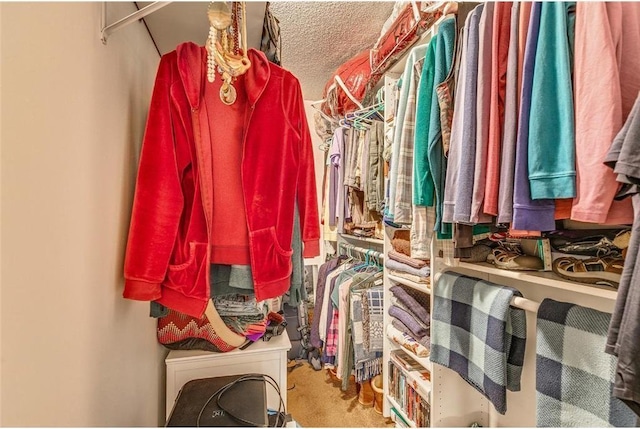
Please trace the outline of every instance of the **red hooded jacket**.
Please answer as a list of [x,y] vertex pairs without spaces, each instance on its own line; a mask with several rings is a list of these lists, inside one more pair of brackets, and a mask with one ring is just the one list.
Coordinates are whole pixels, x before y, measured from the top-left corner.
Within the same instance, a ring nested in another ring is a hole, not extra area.
[[[161,58],[151,102],[141,154],[124,267],[125,284],[124,297],[137,300],[156,301],[174,310],[201,318],[210,297],[209,270],[211,258],[210,237],[223,231],[210,231],[213,209],[212,174],[212,142],[207,109],[203,99],[206,77],[206,49],[188,41]],[[297,198],[305,257],[318,256],[320,238],[313,153],[299,82],[291,73],[269,62],[262,52],[251,49],[247,52],[252,64],[244,78],[248,107],[245,119],[242,164],[242,185],[249,239],[250,259],[257,301],[279,296],[288,290],[290,282],[294,209]],[[222,128],[225,123],[224,115],[234,114],[230,110],[215,117]]]

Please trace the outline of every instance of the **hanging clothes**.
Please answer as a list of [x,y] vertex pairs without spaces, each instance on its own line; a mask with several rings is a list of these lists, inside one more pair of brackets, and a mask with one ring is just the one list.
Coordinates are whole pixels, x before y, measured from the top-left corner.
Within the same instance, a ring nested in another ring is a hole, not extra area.
[[318,276],[315,295],[314,310],[315,315],[312,319],[310,337],[310,342],[312,346],[318,348],[322,347],[321,339],[319,334],[320,330],[320,321],[321,319],[320,314],[317,310],[322,308],[325,301],[325,290],[327,282],[327,278],[330,273],[335,270],[346,257],[338,257],[336,258],[332,258],[323,264],[318,269]]
[[507,73],[512,21],[511,17],[512,11],[512,2],[497,2],[495,6],[493,24],[493,35],[491,53],[492,62],[491,83],[491,92],[489,116],[489,130],[487,150],[487,160],[483,210],[487,215],[498,216],[498,200],[500,181],[500,166],[505,120],[505,108],[507,85]]
[[506,80],[503,135],[500,165],[500,174],[498,195],[497,224],[504,224],[511,223],[513,218],[513,186],[515,170],[515,158],[518,121],[518,77],[519,73],[518,64],[519,24],[521,2],[515,2],[512,7],[511,14],[511,21]]
[[[396,223],[411,224],[411,212],[413,153],[415,118],[415,101],[417,85],[415,67],[416,62],[425,57],[428,45],[422,45],[412,49],[407,60],[403,74],[399,81],[400,87],[400,95],[398,103],[397,115],[395,117],[395,129],[392,150],[389,186],[389,203],[386,207],[385,217]],[[400,213],[396,213],[396,209],[400,209]]]
[[479,21],[485,5],[481,3],[469,14],[467,30],[467,48],[465,78],[464,100],[457,100],[458,108],[464,109],[464,123],[459,125],[462,129],[461,150],[465,155],[461,156],[456,186],[453,222],[470,223],[475,163],[476,137],[477,89],[479,36]]
[[542,5],[536,1],[532,6],[528,30],[523,69],[520,108],[518,124],[518,134],[516,148],[516,154],[513,219],[512,228],[519,230],[547,231],[555,229],[555,221],[554,214],[555,206],[553,200],[532,200],[528,176],[528,150],[530,113],[531,109],[534,71],[539,34],[540,16]]
[[[456,49],[456,40],[457,30],[455,17],[451,17],[442,21],[438,29],[435,59],[434,87],[430,114],[427,152],[429,167],[432,175],[435,194],[435,229],[439,239],[451,238],[451,225],[442,222],[442,211],[447,164],[443,145],[443,141],[440,100],[438,96],[438,88],[452,72],[454,56]],[[453,105],[445,105],[445,111],[452,109]]]
[[[320,237],[312,145],[306,121],[299,82],[292,74],[268,62],[263,52],[248,50],[252,67],[238,79],[236,107],[246,108],[209,111],[210,104],[203,101],[206,49],[190,42],[179,45],[176,50],[162,57],[158,71],[141,156],[125,260],[125,298],[157,302],[182,313],[201,318],[209,301],[209,265],[211,261],[213,237],[220,237],[227,232],[210,229],[213,216],[230,216],[213,198],[212,153],[216,142],[208,139],[215,137],[230,139],[237,145],[245,145],[239,168],[252,174],[242,174],[242,195],[245,203],[247,244],[256,297],[259,301],[281,295],[290,287],[292,233],[294,204],[297,198],[300,211],[305,258],[318,256]],[[245,133],[226,135],[212,125],[214,117],[216,123],[244,124]],[[274,121],[275,111],[283,120]]]
[[473,224],[491,222],[491,217],[484,214],[483,208],[486,177],[487,157],[489,137],[489,119],[491,95],[492,54],[493,22],[495,2],[487,2],[482,12],[479,23],[478,71],[477,76],[477,98],[475,162],[473,177],[473,184],[470,217],[469,221]]
[[623,127],[614,140],[605,159],[605,164],[612,169],[622,187],[617,197],[632,199],[635,217],[623,271],[621,278],[616,302],[609,327],[606,344],[606,352],[617,357],[615,382],[612,395],[622,400],[640,417],[640,362],[638,358],[640,347],[638,340],[640,333],[640,165],[640,95]]
[[616,134],[621,128],[630,111],[640,88],[640,57],[636,49],[640,44],[640,8],[636,2],[578,2],[576,12],[575,35],[575,88],[576,124],[577,196],[572,207],[571,218],[580,221],[607,224],[625,224],[633,222],[633,211],[629,200],[613,201],[618,187],[614,173],[601,163]]
[[455,103],[451,128],[451,135],[446,176],[445,190],[443,201],[443,222],[448,223],[453,223],[454,219],[454,213],[455,201],[458,183],[458,176],[462,155],[462,142],[464,118],[465,111],[464,106],[466,82],[467,49],[468,43],[467,36],[471,18],[473,14],[471,13],[467,15],[464,27],[460,31],[458,38],[458,50],[461,51],[460,56],[458,79],[456,83]]
[[[575,147],[573,98],[571,72],[572,66],[572,54],[569,40],[574,38],[569,33],[575,12],[575,2],[542,2],[540,9],[540,27],[533,74],[528,143],[528,173],[531,196],[532,200],[567,198],[575,198]],[[555,205],[547,204],[544,209],[555,211]]]

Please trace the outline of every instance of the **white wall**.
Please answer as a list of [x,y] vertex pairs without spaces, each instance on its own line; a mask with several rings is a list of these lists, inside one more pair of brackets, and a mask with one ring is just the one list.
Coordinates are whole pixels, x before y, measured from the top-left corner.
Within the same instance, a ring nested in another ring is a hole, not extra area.
[[[325,153],[321,148],[323,141],[318,135],[315,130],[314,117],[316,110],[311,106],[312,100],[305,100],[304,103],[306,116],[311,136],[314,156],[314,164],[316,180],[316,187],[318,203],[318,211],[321,219],[322,215],[322,188],[325,165]],[[312,259],[305,259],[305,265],[321,265],[324,261],[325,257],[325,253],[324,249],[325,243],[323,238],[320,239],[320,255]],[[322,225],[320,225],[321,238],[323,230]]]
[[[164,351],[156,342],[154,320],[148,317],[148,304],[123,300],[122,267],[139,150],[147,110],[159,57],[142,23],[135,23],[115,33],[104,47],[99,39],[101,3],[19,3],[2,3],[0,16],[2,113],[1,146],[1,276],[2,298],[0,308],[1,343],[1,425],[6,426],[155,426],[163,421]],[[112,21],[136,10],[131,2],[108,4]]]

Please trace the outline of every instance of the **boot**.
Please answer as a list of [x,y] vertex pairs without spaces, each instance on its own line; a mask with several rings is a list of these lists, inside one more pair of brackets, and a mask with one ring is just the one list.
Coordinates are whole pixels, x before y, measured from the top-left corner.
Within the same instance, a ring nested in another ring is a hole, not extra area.
[[373,406],[374,402],[374,393],[368,380],[362,383],[358,383],[360,388],[358,395],[358,402],[363,405],[368,406]]

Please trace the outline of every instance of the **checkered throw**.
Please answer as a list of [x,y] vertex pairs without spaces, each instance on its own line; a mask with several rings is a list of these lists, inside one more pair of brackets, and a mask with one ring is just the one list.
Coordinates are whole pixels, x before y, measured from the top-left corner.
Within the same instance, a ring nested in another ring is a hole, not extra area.
[[608,327],[612,315],[573,304],[546,299],[540,305],[537,317],[536,381],[537,399],[537,427],[633,427],[636,423],[635,414],[619,399],[612,397],[615,376],[616,358],[604,352]]
[[[364,329],[363,324],[364,314],[362,302],[362,297],[368,292],[365,290],[356,290],[350,292],[350,310],[351,328],[354,356],[355,376],[358,383],[372,378],[382,372],[382,363],[381,358],[383,349],[367,351],[364,346]],[[382,292],[381,286],[376,288]]]
[[441,275],[435,289],[431,338],[431,360],[456,372],[466,381],[484,395],[494,406],[499,413],[503,414],[507,411],[506,390],[520,391],[520,382],[526,342],[526,316],[524,311],[510,307],[510,301],[513,296],[522,296],[518,290],[456,273],[446,272]]
[[362,297],[363,309],[363,320],[365,336],[364,343],[366,351],[381,351],[383,347],[384,332],[383,325],[384,308],[383,305],[384,292],[383,288],[374,287],[366,290]]

